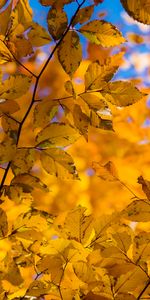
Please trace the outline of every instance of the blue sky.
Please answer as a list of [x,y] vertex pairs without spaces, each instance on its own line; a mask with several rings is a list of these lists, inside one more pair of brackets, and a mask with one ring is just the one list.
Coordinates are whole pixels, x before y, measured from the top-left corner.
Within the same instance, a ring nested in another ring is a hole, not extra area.
[[[138,23],[131,19],[126,13],[121,4],[119,0],[114,0],[112,1],[108,0],[104,0],[103,3],[95,7],[94,13],[93,15],[93,19],[98,18],[99,12],[106,12],[105,20],[114,24],[119,29],[127,39],[127,32],[131,32],[145,36],[145,40],[150,34],[150,28],[148,33],[147,28],[143,27]],[[150,53],[150,43],[136,44],[128,42],[128,51],[125,56],[126,60],[126,65],[124,68],[120,69],[115,78],[116,79],[124,78],[125,79],[132,77],[139,77],[139,76],[144,78],[145,85],[150,85],[150,78],[147,77],[147,62],[149,58],[147,53]],[[36,21],[45,27],[47,27],[46,21],[46,17],[49,7],[45,7],[41,5],[38,0],[29,0],[34,12],[34,20]],[[77,6],[76,1],[64,7],[68,15],[69,20],[76,9]],[[136,66],[136,59],[133,53],[137,53],[137,59],[143,61],[144,65],[140,65]],[[84,38],[80,38],[83,45],[83,52],[85,56],[86,41]],[[91,4],[91,0],[86,0],[86,6]]]

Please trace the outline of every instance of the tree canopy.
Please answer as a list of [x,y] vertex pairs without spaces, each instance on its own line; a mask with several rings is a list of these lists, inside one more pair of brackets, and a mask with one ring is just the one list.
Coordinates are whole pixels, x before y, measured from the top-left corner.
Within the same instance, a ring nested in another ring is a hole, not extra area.
[[[47,12],[43,26],[35,16],[31,1],[25,0],[2,0],[0,4],[0,300],[22,299],[53,300],[135,300],[150,299],[150,155],[150,133],[149,129],[150,111],[148,99],[149,89],[142,76],[120,78],[116,75],[120,68],[127,68],[127,54],[132,53],[131,64],[135,58],[136,63],[141,63],[132,45],[150,44],[148,31],[141,35],[135,32],[128,32],[125,36],[120,28],[106,19],[107,11],[103,11],[102,7],[104,0],[39,0],[39,16],[45,8]],[[117,0],[121,4],[126,17],[133,23],[148,27],[150,23],[150,0]],[[150,67],[146,75],[149,81]]]

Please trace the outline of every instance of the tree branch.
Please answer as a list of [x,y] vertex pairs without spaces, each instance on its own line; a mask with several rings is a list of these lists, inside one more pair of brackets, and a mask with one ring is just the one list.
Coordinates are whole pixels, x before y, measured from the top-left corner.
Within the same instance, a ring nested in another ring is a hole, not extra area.
[[[52,58],[57,49],[63,40],[67,33],[69,31],[72,24],[72,23],[81,7],[85,2],[87,0],[83,0],[80,4],[76,10],[76,11],[72,17],[69,24],[64,32],[62,36],[50,54],[48,58],[40,72],[38,76],[37,76],[34,74],[29,70],[21,63],[18,60],[18,64],[19,64],[24,68],[31,74],[36,78],[35,84],[34,88],[31,102],[21,122],[20,123],[18,131],[16,146],[18,145],[22,128],[30,112],[35,101],[36,92],[38,87],[38,85],[40,78],[45,70],[48,64]],[[1,191],[3,187],[9,170],[11,166],[11,160],[8,164],[3,176],[0,186],[0,191]],[[15,60],[16,60],[14,56],[13,56]]]

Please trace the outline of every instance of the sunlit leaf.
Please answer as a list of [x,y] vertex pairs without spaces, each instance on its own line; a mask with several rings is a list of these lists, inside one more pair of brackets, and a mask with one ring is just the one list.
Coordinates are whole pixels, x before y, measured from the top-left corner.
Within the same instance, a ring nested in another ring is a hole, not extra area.
[[59,47],[58,50],[58,58],[62,66],[66,73],[72,77],[72,76],[79,66],[81,62],[82,58],[82,50],[78,34],[74,31],[69,31],[66,35]]
[[102,93],[106,100],[117,106],[127,106],[135,103],[140,100],[141,100],[144,95],[144,94],[137,89],[132,83],[124,81],[114,81],[116,82],[112,82],[108,83],[108,86],[105,86],[102,92]]
[[29,41],[31,42],[32,46],[37,47],[39,47],[50,43],[51,39],[48,33],[45,28],[40,25],[39,24],[34,22],[32,25],[30,30],[28,34]]
[[74,162],[71,156],[66,152],[60,149],[54,148],[49,148],[51,149],[43,150],[42,149],[41,156],[41,161],[42,165],[46,172],[50,174],[63,179],[72,178],[77,178],[77,174],[76,169],[74,165]]
[[63,147],[71,144],[76,141],[79,137],[80,136],[78,132],[71,126],[67,124],[61,123],[52,123],[48,125],[45,128],[39,132],[36,138],[36,142],[38,143],[38,147],[48,147],[61,146]]
[[110,57],[106,60],[105,64],[101,64],[97,61],[90,64],[85,74],[85,90],[100,89],[104,86],[105,86],[105,82],[107,82],[111,80],[114,74],[117,70],[122,60],[123,53],[121,52],[117,54]]
[[49,32],[54,39],[55,40],[56,40],[60,39],[67,26],[68,21],[66,12],[63,10],[61,6],[59,7],[53,7],[49,10],[47,18],[48,28]]
[[[6,32],[7,32],[8,24],[10,20],[10,16],[12,8],[12,3],[10,3],[5,10],[3,10],[0,14],[0,34],[1,34],[5,36]],[[3,0],[2,2],[6,2],[7,1]]]
[[79,23],[80,24],[82,24],[88,21],[90,20],[88,19],[90,19],[92,15],[94,10],[94,6],[92,4],[91,6],[87,6],[82,8],[78,11],[78,13],[74,19],[72,24],[73,26]]
[[48,187],[37,177],[30,174],[24,173],[25,174],[20,174],[16,176],[12,179],[11,184],[13,185],[17,184],[18,186],[22,187],[25,192],[27,192],[27,193],[32,191],[34,187],[45,191],[48,191]]
[[132,221],[139,222],[148,222],[150,219],[150,205],[148,201],[144,200],[135,200],[130,204],[122,211],[121,215],[125,218]]
[[0,210],[0,238],[5,237],[7,235],[8,229],[8,225],[7,216],[5,212],[1,207]]
[[125,42],[125,40],[122,36],[118,29],[115,26],[108,22],[101,20],[93,20],[88,23],[80,28],[79,31],[93,43],[97,44],[98,45],[102,45],[103,47],[107,47],[116,46],[124,42]]
[[143,176],[139,176],[141,177],[138,177],[138,183],[142,185],[142,189],[146,196],[147,196],[148,200],[150,200],[150,181],[144,179]]
[[13,57],[11,53],[4,43],[4,42],[0,40],[0,64],[3,64],[7,62],[13,61]]
[[0,84],[0,90],[1,98],[12,100],[20,97],[25,94],[28,90],[30,86],[31,82],[31,77],[27,76],[23,74],[15,74],[17,75],[12,75],[7,79]]
[[12,170],[15,175],[22,174],[20,173],[25,173],[29,172],[32,168],[34,164],[35,156],[35,150],[31,148],[19,148],[21,149],[17,149],[16,153],[11,165]]
[[124,8],[130,16],[136,20],[145,24],[150,24],[150,4],[149,0],[138,0],[140,1],[134,0],[120,0]]

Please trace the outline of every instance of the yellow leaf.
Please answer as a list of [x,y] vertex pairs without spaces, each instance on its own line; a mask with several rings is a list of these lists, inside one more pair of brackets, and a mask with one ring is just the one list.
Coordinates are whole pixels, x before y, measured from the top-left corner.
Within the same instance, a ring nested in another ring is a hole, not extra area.
[[69,31],[66,35],[59,47],[58,50],[58,58],[62,66],[66,73],[72,77],[72,76],[74,73],[78,68],[81,62],[82,58],[82,49],[79,38],[78,34],[74,31]]
[[19,106],[17,102],[13,100],[0,99],[0,114],[3,113],[11,114],[14,113],[19,110],[20,107]]
[[96,175],[101,178],[101,179],[110,181],[114,181],[118,180],[118,176],[117,171],[114,164],[112,163],[114,162],[109,161],[109,162],[104,165],[104,166],[102,165],[98,162],[93,162],[92,165],[93,169],[96,171]]
[[136,20],[145,24],[150,24],[150,1],[148,0],[121,0],[121,2],[124,8],[130,16]]
[[64,223],[64,231],[67,233],[68,239],[73,239],[83,244],[84,245],[89,241],[93,228],[93,218],[90,214],[90,216],[86,216],[85,213],[86,209],[82,207],[79,207],[74,210],[68,213]]
[[32,191],[34,187],[38,189],[45,190],[43,191],[48,191],[48,189],[47,185],[46,185],[37,177],[30,174],[29,174],[23,173],[25,174],[20,174],[14,177],[11,182],[11,185],[16,185],[16,184],[24,189],[22,190],[27,193]]
[[28,173],[32,168],[34,164],[35,158],[35,150],[31,148],[19,148],[21,149],[17,149],[15,156],[12,161],[11,166],[13,173],[16,175],[23,173]]
[[2,238],[6,236],[8,231],[8,225],[7,216],[5,212],[1,207],[0,210],[0,238]]
[[8,42],[9,50],[16,56],[14,57],[20,58],[24,57],[28,55],[31,55],[33,53],[33,49],[31,44],[29,40],[27,40],[23,35],[19,35],[14,37],[13,37],[9,43]]
[[66,92],[67,92],[72,95],[75,100],[76,98],[76,94],[72,81],[68,80],[69,81],[66,81],[64,85]]
[[111,82],[106,86],[104,88],[102,92],[102,94],[108,102],[109,102],[119,107],[123,106],[127,106],[135,103],[143,98],[144,94],[137,89],[132,83],[125,81],[114,81],[116,82]]
[[121,214],[122,216],[123,217],[129,220],[137,222],[146,222],[150,221],[150,203],[148,201],[144,200],[136,200],[132,202],[123,210]]
[[28,37],[30,42],[32,45],[32,46],[36,47],[40,47],[50,43],[51,39],[48,33],[45,28],[40,25],[37,23],[33,22],[30,30],[28,33]]
[[90,125],[97,128],[107,130],[111,130],[112,132],[113,128],[112,120],[108,119],[102,119],[100,115],[96,112],[93,110],[91,110],[90,113]]
[[88,21],[89,21],[89,20],[91,17],[93,13],[94,9],[94,5],[90,5],[92,6],[87,6],[80,9],[77,14],[72,23],[73,26],[79,23],[80,24],[82,24]]
[[37,268],[39,272],[46,273],[47,275],[47,273],[51,275],[51,281],[56,284],[59,284],[63,274],[63,267],[64,261],[60,254],[53,255],[49,254],[50,255],[45,255],[37,264]]
[[62,146],[62,147],[67,146],[75,142],[79,137],[80,136],[76,129],[71,126],[67,124],[61,123],[51,123],[38,133],[36,140],[38,144],[37,146],[40,147],[47,147]]
[[145,194],[146,195],[148,200],[150,200],[150,181],[144,179],[143,176],[139,176],[141,177],[138,177],[138,183],[142,185],[142,189]]
[[108,22],[101,20],[93,20],[88,23],[80,28],[79,31],[93,43],[97,44],[98,45],[102,45],[103,47],[107,47],[116,46],[124,42],[125,42],[125,40],[122,36],[118,29],[115,26]]
[[95,273],[91,266],[88,265],[88,263],[82,261],[78,261],[78,262],[73,264],[73,268],[76,275],[80,280],[88,284],[88,283],[90,284],[96,282],[96,271]]
[[136,264],[140,265],[143,262],[145,262],[149,260],[150,256],[150,233],[142,231],[143,232],[139,232],[138,235],[135,236],[133,244],[133,260]]
[[60,39],[67,26],[68,22],[67,15],[65,11],[63,10],[61,6],[56,6],[58,7],[53,7],[49,10],[47,18],[48,28],[49,32],[53,38],[55,40],[56,40]]
[[9,62],[13,60],[13,56],[12,55],[8,48],[7,48],[2,40],[0,40],[0,64],[5,64],[3,63]]
[[32,298],[32,297],[36,298],[46,294],[50,291],[51,287],[51,283],[50,283],[46,281],[38,280],[34,280],[29,286],[29,287],[26,294],[27,295],[26,299],[27,297]]
[[88,133],[88,129],[90,120],[87,115],[83,113],[79,105],[75,105],[73,111],[74,126],[78,129],[81,135],[85,135],[84,136],[87,141],[88,137],[87,135]]
[[11,27],[9,32],[9,36],[13,37],[23,33],[26,30],[32,25],[32,10],[29,4],[29,1],[27,0],[18,0],[14,10],[13,11],[11,15]]
[[[12,3],[10,3],[5,10],[3,10],[0,14],[0,34],[5,36],[7,32],[8,25],[10,20],[10,16],[12,8]],[[3,0],[2,2],[4,2]]]
[[123,52],[121,52],[108,58],[106,60],[104,64],[100,64],[98,61],[94,62],[93,62],[89,65],[87,70],[85,74],[85,90],[100,89],[101,89],[107,84],[104,82],[107,82],[112,79],[113,76],[119,67],[121,63],[123,54]]
[[42,165],[46,172],[59,178],[66,179],[76,179],[78,178],[75,166],[74,167],[74,162],[71,156],[66,152],[60,149],[52,148],[49,149],[41,151],[41,161]]
[[16,262],[12,261],[9,266],[8,269],[8,271],[4,278],[4,279],[8,281],[12,284],[16,286],[19,286],[24,281],[21,275],[20,271],[18,267],[15,263]]
[[15,145],[13,140],[12,139],[7,137],[7,138],[4,139],[2,143],[0,143],[0,162],[1,164],[11,161],[15,154],[16,150],[16,145]]
[[39,127],[43,127],[47,125],[55,115],[57,113],[58,103],[54,101],[51,101],[46,99],[38,103],[35,108],[34,113],[34,128]]
[[1,98],[6,99],[13,100],[20,97],[25,94],[28,90],[30,86],[31,82],[31,77],[27,76],[23,74],[15,74],[17,75],[12,75],[7,79],[1,83],[0,84],[0,92]]
[[102,111],[106,109],[108,109],[108,107],[107,103],[102,95],[98,95],[98,97],[95,92],[95,94],[93,93],[85,93],[87,92],[83,93],[79,96],[88,104],[89,108],[91,108],[95,110],[100,110],[98,111],[102,110]]

